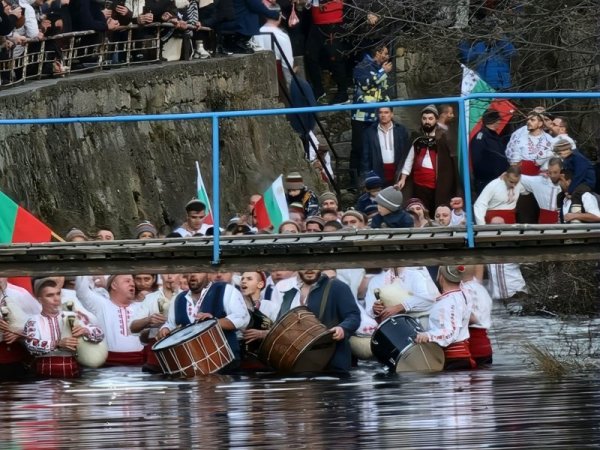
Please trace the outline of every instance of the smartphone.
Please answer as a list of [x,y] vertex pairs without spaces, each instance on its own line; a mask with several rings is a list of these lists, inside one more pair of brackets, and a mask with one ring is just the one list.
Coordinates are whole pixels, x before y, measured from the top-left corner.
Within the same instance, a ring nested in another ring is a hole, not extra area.
[[147,14],[152,13],[152,12],[151,8],[147,6],[143,6],[142,14]]
[[114,4],[112,0],[106,0],[105,3],[105,9],[112,10],[114,9]]

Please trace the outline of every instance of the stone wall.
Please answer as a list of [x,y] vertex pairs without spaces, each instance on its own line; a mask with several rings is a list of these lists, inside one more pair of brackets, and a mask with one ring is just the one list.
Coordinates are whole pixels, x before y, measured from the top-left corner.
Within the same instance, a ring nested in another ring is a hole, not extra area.
[[[0,126],[0,189],[42,218],[61,235],[73,225],[88,230],[104,224],[111,227],[123,238],[127,238],[138,221],[148,219],[158,225],[178,223],[184,217],[183,206],[195,193],[196,174],[194,161],[199,160],[206,185],[212,184],[211,163],[211,124],[209,120],[56,125],[48,126]],[[279,107],[275,65],[271,52],[262,52],[251,56],[149,66],[29,84],[19,89],[3,92],[0,96],[0,110],[5,118],[30,118],[175,113]],[[222,221],[245,207],[248,195],[256,191],[262,192],[278,174],[300,169],[308,178],[308,184],[318,183],[304,160],[301,143],[283,116],[226,119],[221,122],[221,143]]]

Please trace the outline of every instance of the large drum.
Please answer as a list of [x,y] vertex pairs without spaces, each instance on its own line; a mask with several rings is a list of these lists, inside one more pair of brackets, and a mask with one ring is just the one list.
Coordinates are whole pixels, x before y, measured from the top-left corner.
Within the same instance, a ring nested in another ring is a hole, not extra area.
[[333,333],[326,328],[306,307],[300,306],[291,310],[277,321],[271,329],[259,348],[258,356],[261,361],[278,371],[286,373],[317,372],[322,371],[328,364],[335,351],[335,343],[332,338]]
[[152,346],[163,372],[170,375],[185,377],[192,377],[199,374],[206,375],[214,373],[226,366],[234,359],[233,353],[217,320],[211,319],[205,321],[194,323],[175,331]]
[[396,372],[437,372],[443,370],[444,364],[444,353],[442,348],[434,343],[416,344],[414,340],[418,332],[424,331],[419,322],[414,318],[407,315],[397,315],[384,320],[371,338],[371,349],[375,357],[381,362]]
[[361,334],[357,334],[350,337],[349,339],[352,355],[357,358],[361,360],[370,360],[374,359],[373,354],[371,350],[371,335]]

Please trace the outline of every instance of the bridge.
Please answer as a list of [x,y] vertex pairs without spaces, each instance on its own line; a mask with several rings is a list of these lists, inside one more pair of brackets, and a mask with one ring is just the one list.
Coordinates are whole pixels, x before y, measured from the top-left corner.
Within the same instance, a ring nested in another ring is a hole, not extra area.
[[546,225],[522,225],[474,226],[475,248],[468,245],[466,228],[447,228],[360,230],[338,233],[226,236],[220,239],[220,264],[216,268],[213,259],[213,238],[202,238],[81,242],[76,243],[20,244],[0,247],[0,276],[39,275],[55,274],[72,275],[120,273],[175,273],[222,270],[226,271],[299,269],[314,268],[372,268],[461,263],[466,264],[517,262],[558,261],[569,259],[586,260],[600,259],[600,224]]
[[569,99],[600,98],[600,92],[543,92],[539,93],[478,93],[461,97],[403,100],[359,105],[363,109],[390,107],[423,106],[432,103],[458,103],[459,129],[466,218],[466,227],[390,230],[369,230],[343,233],[222,237],[220,230],[220,146],[219,137],[221,120],[242,117],[346,111],[356,109],[357,105],[338,105],[300,108],[124,116],[9,119],[0,119],[0,125],[29,125],[182,120],[211,120],[213,146],[212,163],[212,206],[215,236],[210,238],[46,244],[38,245],[17,244],[0,247],[0,276],[34,275],[56,273],[67,275],[145,272],[149,273],[182,272],[193,270],[272,270],[276,269],[411,266],[416,265],[435,265],[460,262],[467,264],[503,262],[527,262],[573,258],[590,260],[600,258],[600,224],[546,225],[474,226],[473,222],[471,186],[468,161],[466,109],[470,100],[487,99]]

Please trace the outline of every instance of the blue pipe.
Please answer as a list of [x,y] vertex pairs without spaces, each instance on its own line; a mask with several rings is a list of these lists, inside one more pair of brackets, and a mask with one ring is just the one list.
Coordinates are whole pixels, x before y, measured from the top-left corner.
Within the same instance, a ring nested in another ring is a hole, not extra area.
[[251,110],[216,112],[190,113],[143,115],[132,115],[97,117],[84,116],[80,117],[32,119],[0,119],[0,125],[18,125],[51,124],[121,122],[129,122],[203,119],[240,117],[311,113],[353,110],[358,108],[365,109],[374,109],[382,107],[393,107],[427,105],[428,104],[459,101],[460,97],[449,97],[446,98],[406,100],[374,103],[322,106],[295,108],[288,108],[257,110]]
[[220,265],[220,145],[219,141],[220,137],[219,132],[219,117],[214,115],[212,119],[212,143],[213,147],[212,158],[212,174],[213,178],[212,187],[213,191],[212,195],[213,199],[213,259],[211,262],[212,265]]
[[468,149],[469,147],[466,118],[465,100],[458,101],[459,121],[458,125],[460,146],[461,161],[463,176],[463,181],[465,201],[467,236],[467,241],[469,248],[474,248],[473,214],[471,205],[472,201],[471,184],[470,180],[469,153]]

